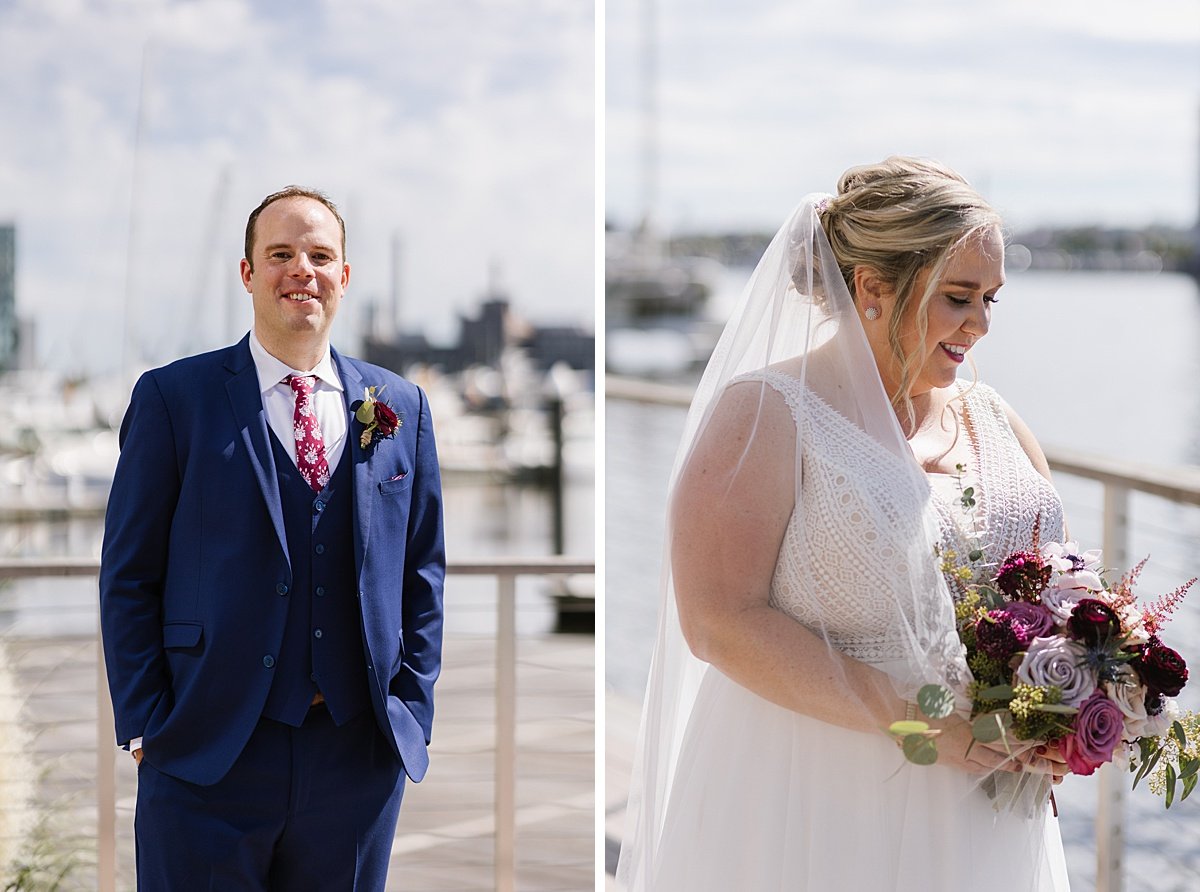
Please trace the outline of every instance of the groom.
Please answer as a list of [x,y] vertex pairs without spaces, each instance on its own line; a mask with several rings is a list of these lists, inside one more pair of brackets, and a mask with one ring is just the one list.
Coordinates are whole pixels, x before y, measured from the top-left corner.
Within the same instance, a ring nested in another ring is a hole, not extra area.
[[139,890],[383,890],[405,776],[419,782],[426,771],[433,710],[432,689],[440,667],[444,562],[439,472],[428,405],[422,390],[390,372],[341,355],[329,346],[329,331],[350,278],[342,217],[321,193],[290,187],[266,197],[248,219],[240,276],[253,301],[254,328],[236,345],[147,372],[136,384],[121,430],[121,453],[107,510],[100,580],[102,631],[118,742],[129,745],[140,766],[135,823]]

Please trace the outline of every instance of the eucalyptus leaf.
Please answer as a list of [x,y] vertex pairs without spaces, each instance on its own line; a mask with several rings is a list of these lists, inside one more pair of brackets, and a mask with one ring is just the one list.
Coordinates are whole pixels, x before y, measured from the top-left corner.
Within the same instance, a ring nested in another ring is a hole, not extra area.
[[1160,760],[1162,753],[1162,749],[1157,749],[1152,755],[1150,759],[1144,764],[1134,783],[1134,789],[1140,780],[1151,772]]
[[1181,756],[1179,760],[1180,768],[1179,775],[1180,779],[1186,779],[1190,777],[1195,776],[1200,768],[1200,758],[1192,758],[1185,756]]
[[930,730],[930,726],[926,723],[918,720],[901,720],[892,723],[888,729],[889,733],[897,737],[906,737],[910,735],[924,735]]
[[1130,764],[1130,769],[1135,775],[1131,789],[1135,789],[1138,784],[1145,776],[1149,770],[1152,758],[1158,750],[1156,740],[1144,737],[1138,739],[1139,753],[1136,761],[1131,759]]
[[927,684],[918,691],[917,698],[917,703],[923,714],[932,719],[946,718],[953,712],[955,704],[955,697],[953,692],[945,686],[934,684]]
[[1179,721],[1175,721],[1172,725],[1171,730],[1173,734],[1179,742],[1181,750],[1187,750],[1187,741],[1185,729]]
[[973,562],[976,562],[982,559],[983,555],[982,550],[976,549],[970,551],[968,555],[968,559]]
[[1075,715],[1079,708],[1063,704],[1038,704],[1033,707],[1037,711],[1067,715]]
[[904,754],[910,762],[920,765],[932,765],[937,761],[938,755],[935,741],[930,737],[920,734],[913,734],[905,737],[902,746]]
[[1199,780],[1200,782],[1200,776],[1193,774],[1183,779],[1183,791],[1180,800],[1182,802],[1188,797],[1195,788]]
[[984,605],[991,609],[996,609],[1002,607],[1005,602],[1003,597],[997,590],[985,585],[979,585],[976,590],[980,597]]
[[1005,737],[1008,729],[1012,723],[1011,715],[1006,712],[992,712],[978,717],[972,724],[972,734],[975,740],[985,744],[992,743]]
[[970,499],[974,494],[975,491],[973,486],[969,486],[962,490],[962,495],[964,499]]
[[1165,799],[1165,806],[1169,809],[1173,802],[1175,794],[1176,782],[1177,778],[1174,766],[1168,762],[1165,767],[1166,794]]
[[977,699],[982,700],[1012,700],[1014,693],[1012,686],[1007,684],[1002,684],[993,686],[981,691],[977,695]]

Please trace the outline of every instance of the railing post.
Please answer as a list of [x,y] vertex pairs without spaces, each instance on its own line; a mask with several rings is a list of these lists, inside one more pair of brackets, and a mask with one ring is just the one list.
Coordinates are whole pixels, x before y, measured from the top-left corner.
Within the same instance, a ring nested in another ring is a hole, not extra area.
[[115,892],[117,869],[116,818],[116,753],[113,741],[113,709],[109,694],[102,641],[98,633],[96,642],[97,650],[97,717],[96,730],[97,776],[96,787],[97,803],[97,892]]
[[[1125,785],[1128,776],[1110,763],[1101,767],[1098,780],[1098,804],[1095,822],[1095,834],[1097,863],[1096,892],[1122,892],[1124,887],[1123,860],[1124,841],[1123,836]],[[1102,546],[1105,566],[1123,571],[1128,567],[1129,539],[1129,489],[1115,483],[1105,483],[1104,491]]]
[[495,868],[495,889],[499,892],[512,892],[515,888],[515,783],[516,761],[516,654],[515,603],[515,574],[499,573],[497,579],[498,588],[496,662],[495,824],[494,848]]

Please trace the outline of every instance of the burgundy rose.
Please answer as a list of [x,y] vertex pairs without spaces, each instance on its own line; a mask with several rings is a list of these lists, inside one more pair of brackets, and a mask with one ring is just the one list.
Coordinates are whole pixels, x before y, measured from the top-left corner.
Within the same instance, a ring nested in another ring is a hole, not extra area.
[[1098,599],[1090,598],[1083,598],[1074,607],[1067,625],[1070,632],[1074,637],[1092,646],[1115,640],[1120,635],[1121,629],[1120,618],[1112,608]]
[[1000,611],[1008,620],[1016,636],[1020,649],[1025,649],[1034,638],[1047,636],[1052,633],[1056,625],[1054,616],[1043,605],[1024,601],[1017,601],[1006,605]]
[[380,400],[376,400],[374,408],[375,420],[381,437],[385,438],[391,436],[399,425],[399,420],[397,414],[391,407]]
[[1006,663],[1021,647],[1011,619],[1006,616],[1004,611],[999,609],[991,611],[976,622],[975,632],[977,648],[989,657],[1001,663]]
[[1083,775],[1091,775],[1097,767],[1111,760],[1113,752],[1120,740],[1124,729],[1124,717],[1119,707],[1099,690],[1081,703],[1074,722],[1075,732],[1064,737],[1061,746],[1064,758],[1073,773]]
[[1016,552],[1009,556],[1000,566],[996,579],[996,585],[1009,599],[1033,601],[1049,582],[1052,570],[1036,552]]
[[1185,661],[1176,651],[1162,644],[1156,636],[1152,636],[1139,655],[1131,661],[1142,681],[1152,693],[1170,697],[1178,696],[1188,679],[1188,672]]

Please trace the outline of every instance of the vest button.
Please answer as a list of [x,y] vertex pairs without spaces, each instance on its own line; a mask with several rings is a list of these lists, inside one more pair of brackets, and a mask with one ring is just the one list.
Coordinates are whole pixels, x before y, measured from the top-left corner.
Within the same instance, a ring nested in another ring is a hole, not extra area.
[[319,499],[315,501],[314,506],[315,511],[319,513],[323,510],[325,506],[325,502]]
[[314,632],[314,637],[318,639],[323,638],[323,633],[321,629],[316,629]]
[[275,665],[275,658],[270,655],[265,655],[262,660],[264,667],[270,669]]
[[325,546],[322,544],[317,544],[315,547],[315,552],[319,555],[325,553]]
[[277,584],[276,589],[277,593],[282,596],[287,596],[289,589],[287,585],[281,582]]
[[315,590],[316,597],[323,597],[325,594],[325,588],[322,586],[317,586]]

